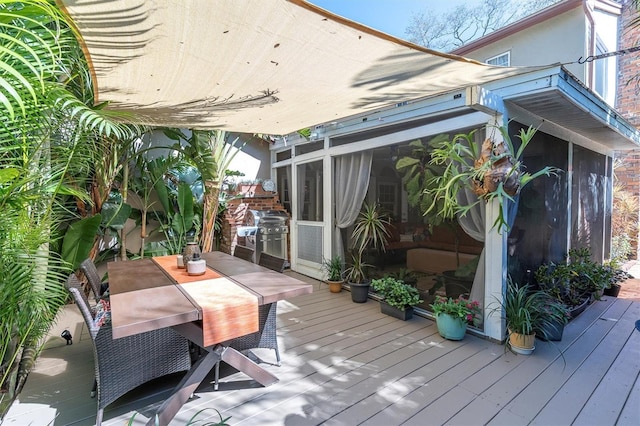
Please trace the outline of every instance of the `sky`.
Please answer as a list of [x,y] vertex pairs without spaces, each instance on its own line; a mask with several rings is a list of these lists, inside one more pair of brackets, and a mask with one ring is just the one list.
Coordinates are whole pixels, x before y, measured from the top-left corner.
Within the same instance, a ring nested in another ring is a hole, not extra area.
[[308,0],[309,2],[329,11],[399,38],[406,39],[405,30],[409,24],[412,15],[417,12],[432,11],[437,14],[449,11],[463,3],[479,3],[479,0]]

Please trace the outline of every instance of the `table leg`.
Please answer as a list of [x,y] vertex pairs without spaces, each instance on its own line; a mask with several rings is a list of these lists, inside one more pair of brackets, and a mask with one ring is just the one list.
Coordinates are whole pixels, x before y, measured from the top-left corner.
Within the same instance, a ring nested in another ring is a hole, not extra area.
[[266,387],[276,383],[280,380],[272,374],[258,365],[253,361],[236,350],[230,347],[225,347],[221,354],[221,359],[230,365],[253,379],[262,385]]
[[147,422],[146,426],[166,426],[175,416],[184,404],[191,396],[213,368],[217,362],[221,360],[247,375],[265,387],[277,383],[278,381],[277,377],[260,367],[254,362],[233,348],[217,345],[212,348],[207,348],[208,353],[197,361],[177,386],[175,391],[159,408],[154,417]]
[[[187,400],[188,400],[218,361],[222,359],[221,353],[225,350],[220,346],[216,346],[194,364],[181,381],[176,387],[176,391],[162,404],[154,416],[147,422],[146,426],[153,426],[157,425],[164,426],[168,425]],[[158,421],[156,423],[156,416]]]

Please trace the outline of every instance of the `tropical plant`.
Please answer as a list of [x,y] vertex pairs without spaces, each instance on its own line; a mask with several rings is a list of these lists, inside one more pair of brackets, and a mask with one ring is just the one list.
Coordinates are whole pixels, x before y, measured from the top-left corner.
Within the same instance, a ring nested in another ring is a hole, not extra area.
[[389,276],[378,279],[371,280],[371,288],[381,297],[383,301],[389,305],[402,310],[416,305],[422,302],[420,298],[419,292],[416,288],[404,283],[404,282]]
[[352,237],[356,251],[361,253],[370,248],[384,251],[386,245],[389,237],[389,232],[387,228],[390,224],[390,220],[388,214],[386,214],[378,204],[372,204],[364,203],[363,207],[355,223],[354,229],[352,233]]
[[50,327],[66,295],[63,283],[70,266],[60,259],[61,238],[70,220],[90,197],[72,180],[76,176],[88,175],[95,164],[87,153],[94,141],[125,137],[132,129],[110,120],[115,117],[126,118],[115,113],[103,111],[101,105],[94,107],[90,75],[80,46],[61,12],[50,0],[7,1],[0,2],[0,114],[3,118],[0,128],[0,258],[2,274],[0,282],[0,421],[23,386],[38,353],[43,337]]
[[365,270],[373,266],[363,261],[363,256],[366,250],[371,249],[384,251],[389,235],[387,228],[390,224],[390,220],[387,214],[385,214],[378,204],[372,204],[364,203],[356,221],[352,235],[351,263],[345,272],[345,277],[349,282],[356,283],[364,283],[367,279]]
[[[181,253],[187,242],[188,237],[192,236],[195,239],[200,228],[200,220],[199,216],[195,214],[194,205],[194,197],[190,186],[186,183],[182,182],[178,184],[176,192],[170,191],[157,191],[159,198],[165,213],[158,212],[154,212],[160,225],[158,230],[164,234],[165,240],[161,243],[167,250],[169,254],[174,254]],[[156,184],[156,189],[164,187],[165,183],[161,181]]]
[[[538,332],[543,339],[549,339],[545,331],[552,329],[556,322],[567,323],[567,310],[559,303],[542,290],[535,290],[529,285],[519,285],[509,279],[507,285],[507,291],[498,307],[493,307],[490,314],[500,313],[505,320],[509,336],[516,334],[531,336]],[[507,339],[507,348],[511,349],[511,339]]]
[[351,260],[344,272],[344,276],[346,281],[350,283],[361,284],[367,282],[367,275],[366,271],[374,266],[363,261],[362,253],[356,250],[350,251]]
[[[525,186],[534,179],[543,175],[550,175],[555,169],[546,167],[534,173],[525,172],[522,160],[524,151],[535,135],[536,129],[530,127],[526,130],[521,129],[517,136],[520,140],[520,145],[516,151],[506,127],[500,127],[503,141],[497,143],[491,138],[486,138],[480,150],[475,140],[476,129],[467,134],[457,134],[451,140],[447,138],[436,147],[432,154],[431,164],[444,167],[442,174],[431,179],[426,190],[430,195],[432,202],[424,213],[439,215],[446,219],[452,219],[459,215],[463,216],[479,203],[495,200],[503,207],[509,201],[514,201],[514,196]],[[472,190],[478,197],[476,201],[466,204],[460,202],[459,193],[467,189]],[[509,228],[503,209],[500,209],[493,226],[500,230]]]
[[[444,206],[442,204],[443,200],[434,198],[434,192],[426,190],[433,181],[444,172],[444,167],[432,163],[432,155],[435,148],[448,140],[448,135],[439,135],[429,140],[418,139],[409,143],[410,152],[406,155],[399,158],[395,166],[398,171],[403,174],[402,179],[404,187],[407,192],[407,201],[410,206],[418,208],[423,213],[423,219],[425,223],[432,227],[441,225],[447,221],[444,216],[437,214]],[[435,202],[437,207],[429,209]]]
[[570,250],[567,261],[558,263],[550,262],[541,265],[535,272],[535,278],[540,288],[555,299],[569,306],[578,306],[587,298],[594,294],[598,297],[598,293],[611,285],[616,274],[615,269],[607,265],[602,265],[592,260],[589,250],[585,248]]
[[191,136],[188,136],[179,129],[165,129],[165,135],[173,140],[186,142],[185,146],[177,144],[174,148],[183,154],[185,160],[193,163],[200,172],[204,188],[204,193],[202,227],[202,233],[200,237],[201,245],[204,252],[212,251],[215,239],[215,222],[217,215],[221,188],[225,178],[227,169],[235,156],[243,148],[245,143],[239,143],[239,137],[230,142],[227,133],[221,130],[210,131],[196,130],[191,130]]
[[433,313],[436,317],[441,314],[447,314],[453,317],[460,319],[469,325],[477,326],[482,320],[480,316],[482,312],[478,301],[471,301],[461,297],[456,299],[451,298],[447,298],[440,296],[436,296],[435,300],[430,306]]
[[[616,184],[613,188],[613,206],[611,220],[612,245],[610,259],[620,262],[626,262],[635,252],[633,248],[633,242],[637,241],[638,231],[638,208],[639,202],[638,197],[629,191],[625,190],[623,186]],[[613,170],[617,167],[616,163]]]
[[406,268],[402,267],[393,272],[389,273],[389,276],[402,281],[407,284],[415,286],[417,283],[418,279],[422,274],[411,270]]
[[323,271],[327,274],[327,280],[332,281],[342,281],[343,263],[342,258],[337,255],[329,259],[324,259],[321,266]]

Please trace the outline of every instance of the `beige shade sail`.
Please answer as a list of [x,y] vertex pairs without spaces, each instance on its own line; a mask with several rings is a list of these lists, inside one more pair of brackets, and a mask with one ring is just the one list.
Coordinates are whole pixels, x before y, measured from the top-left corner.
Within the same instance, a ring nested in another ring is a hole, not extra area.
[[142,123],[154,125],[217,129],[254,133],[285,134],[307,127],[402,102],[425,97],[530,71],[535,68],[511,68],[493,67],[460,57],[425,49],[325,11],[301,0],[58,0],[73,20],[81,35],[96,87],[96,102],[109,101],[109,108],[134,113]]

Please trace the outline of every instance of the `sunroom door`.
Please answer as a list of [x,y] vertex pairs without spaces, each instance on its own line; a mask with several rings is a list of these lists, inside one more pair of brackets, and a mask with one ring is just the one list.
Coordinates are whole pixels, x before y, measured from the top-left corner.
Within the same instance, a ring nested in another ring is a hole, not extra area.
[[294,213],[296,230],[295,235],[296,244],[294,249],[295,253],[295,270],[309,276],[321,279],[321,266],[323,257],[324,235],[323,171],[323,160],[295,165],[295,171],[296,193],[294,199],[295,206]]

